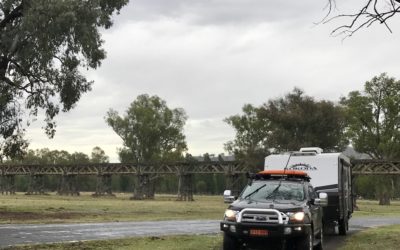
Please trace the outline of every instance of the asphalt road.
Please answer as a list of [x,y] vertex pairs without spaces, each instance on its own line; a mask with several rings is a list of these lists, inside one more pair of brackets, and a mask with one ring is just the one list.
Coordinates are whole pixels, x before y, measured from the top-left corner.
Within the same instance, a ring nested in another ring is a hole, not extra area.
[[[126,222],[104,223],[68,224],[27,225],[4,225],[0,226],[0,248],[22,244],[30,244],[79,241],[84,240],[94,240],[120,238],[128,237],[178,235],[193,234],[214,234],[219,233],[219,221],[215,220],[191,220],[189,221],[169,221],[147,222]],[[354,218],[350,220],[350,234],[366,228],[385,225],[400,224],[400,218],[384,218]],[[337,236],[325,236],[326,249],[335,249],[342,244],[345,237]]]

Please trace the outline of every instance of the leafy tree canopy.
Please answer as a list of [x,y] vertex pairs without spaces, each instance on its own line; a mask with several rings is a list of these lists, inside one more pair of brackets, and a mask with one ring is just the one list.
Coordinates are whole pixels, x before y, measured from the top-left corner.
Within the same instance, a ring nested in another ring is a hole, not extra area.
[[27,145],[23,138],[23,130],[22,125],[25,109],[34,117],[38,115],[39,110],[44,110],[46,124],[45,129],[47,135],[51,137],[55,134],[55,125],[54,118],[61,111],[66,112],[73,108],[80,98],[82,94],[90,90],[92,82],[88,81],[80,72],[80,68],[97,68],[105,57],[105,52],[102,46],[103,42],[99,32],[99,28],[110,28],[112,24],[112,16],[127,4],[128,0],[92,0],[88,1],[76,0],[0,0],[0,137],[1,155],[12,156]]
[[255,107],[247,103],[242,109],[243,113],[242,115],[236,115],[226,118],[224,121],[233,127],[236,131],[236,136],[234,140],[226,143],[224,148],[230,153],[234,154],[236,159],[244,161],[251,166],[255,166],[262,167],[264,157],[269,154],[269,143],[268,139],[270,131],[270,121],[264,119],[263,113],[261,107]]
[[272,100],[269,101],[261,107],[262,117],[270,123],[270,132],[268,137],[270,147],[280,152],[285,151],[294,151],[298,150],[302,147],[313,146],[321,147],[325,151],[341,151],[348,143],[343,136],[343,132],[346,125],[342,108],[338,105],[326,100],[317,101],[312,97],[304,95],[304,92],[299,89],[295,88],[292,92],[287,94],[285,97]]
[[262,166],[263,159],[272,149],[274,152],[297,151],[302,147],[313,146],[321,147],[326,151],[334,151],[343,149],[348,143],[343,136],[345,125],[344,114],[340,106],[328,101],[316,101],[312,97],[304,95],[303,91],[296,88],[284,97],[270,100],[259,108],[248,104],[243,107],[243,115],[237,115],[229,117],[224,120],[236,130],[236,139],[225,144],[225,148],[230,152],[235,154],[238,159],[245,160],[254,165]]
[[21,163],[32,164],[74,164],[97,163],[108,163],[109,157],[105,153],[99,146],[94,147],[90,158],[85,153],[79,152],[70,153],[64,150],[51,150],[47,148],[38,149],[34,150],[27,150],[27,152],[22,159],[17,160]]
[[[343,98],[341,102],[345,108],[348,119],[348,127],[346,130],[346,135],[351,141],[356,150],[367,154],[372,158],[376,159],[393,160],[400,160],[400,82],[384,73],[374,77],[365,83],[363,91],[356,91],[350,92],[346,98]],[[394,193],[394,186],[399,182],[399,178],[390,178],[378,176],[373,176],[366,178],[372,187],[373,185],[375,194],[379,199],[379,205],[390,205],[390,199]]]
[[340,101],[345,108],[349,123],[347,131],[347,135],[356,150],[360,152],[366,153],[375,159],[396,160],[400,160],[400,81],[388,76],[385,72],[379,76],[374,77],[365,83],[363,92],[355,91],[349,93],[347,97]]
[[100,147],[97,146],[93,148],[91,155],[91,162],[94,163],[107,163],[109,162],[109,158],[105,153]]
[[18,160],[19,163],[34,164],[80,164],[89,163],[91,160],[87,155],[81,152],[75,152],[71,154],[67,151],[63,150],[51,150],[47,148],[42,148],[44,149],[28,150],[22,159]]
[[123,140],[124,147],[118,150],[121,162],[134,162],[169,161],[183,158],[183,153],[187,148],[184,135],[183,130],[187,117],[183,109],[169,109],[166,102],[157,96],[150,96],[146,94],[138,96],[130,106],[124,116],[120,116],[117,111],[110,109],[105,118],[107,123]]

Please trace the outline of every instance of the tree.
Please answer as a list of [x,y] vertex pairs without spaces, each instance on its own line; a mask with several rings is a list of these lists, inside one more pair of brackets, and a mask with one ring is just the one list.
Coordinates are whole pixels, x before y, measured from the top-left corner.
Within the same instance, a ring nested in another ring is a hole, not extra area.
[[[10,135],[6,134],[1,135],[0,140],[0,163],[7,157],[13,159],[17,158],[21,158],[26,154],[26,150],[28,147],[28,141],[23,138],[23,132],[17,131],[19,132],[14,133]],[[2,130],[1,126],[0,130]]]
[[54,136],[55,130],[55,117],[60,111],[67,112],[75,106],[82,94],[90,90],[92,82],[87,80],[80,72],[79,68],[89,68],[96,69],[105,57],[105,52],[102,46],[103,42],[99,32],[100,28],[110,28],[112,24],[112,16],[127,4],[128,0],[95,0],[91,1],[71,0],[56,1],[42,0],[0,0],[0,128],[0,145],[4,148],[11,149],[11,153],[4,149],[1,153],[6,156],[13,156],[26,147],[27,142],[23,140],[23,128],[24,111],[28,111],[32,118],[36,116],[40,110],[44,110],[45,132],[50,137]]
[[123,141],[124,147],[119,150],[120,159],[124,161],[137,162],[155,162],[182,159],[183,153],[187,148],[184,135],[183,130],[187,117],[183,109],[169,109],[166,102],[157,96],[150,96],[146,94],[138,96],[130,106],[126,112],[125,116],[120,116],[117,111],[110,109],[105,118],[108,125],[120,136]]
[[262,117],[270,123],[270,133],[268,134],[269,144],[276,151],[281,152],[298,150],[302,147],[313,146],[317,146],[327,151],[331,151],[335,152],[343,150],[348,144],[347,140],[343,136],[343,132],[345,128],[345,118],[342,108],[338,105],[326,100],[316,101],[312,97],[304,95],[304,92],[296,88],[284,97],[271,100],[261,107]]
[[[347,97],[342,99],[341,103],[345,106],[348,119],[348,125],[346,134],[357,151],[368,154],[372,159],[393,160],[400,160],[400,82],[384,73],[379,76],[372,77],[372,80],[365,83],[363,92],[355,91],[349,93]],[[380,204],[390,204],[390,200],[393,190],[394,180],[388,181],[387,177],[386,179],[378,178],[374,178],[377,185],[377,195],[379,196]]]
[[[183,132],[183,128],[187,118],[184,110],[179,108],[175,109],[168,108],[166,102],[157,96],[150,96],[146,94],[138,96],[131,104],[126,112],[125,116],[120,116],[117,111],[110,109],[105,118],[107,123],[122,139],[124,147],[118,151],[121,162],[149,163],[150,162],[155,163],[163,161],[174,161],[183,159],[183,153],[187,148]],[[134,199],[154,198],[155,187],[153,181],[151,186],[148,185],[146,191],[142,180],[138,176],[135,184]],[[147,181],[151,181],[152,176],[147,176]]]
[[93,163],[107,163],[109,162],[109,158],[105,153],[100,147],[96,146],[97,147],[94,147],[91,154],[91,159],[89,160]]
[[343,131],[345,127],[345,121],[343,112],[341,107],[328,101],[315,101],[312,97],[304,95],[303,91],[296,88],[284,97],[270,100],[260,107],[254,107],[248,104],[243,107],[244,115],[235,115],[224,120],[236,130],[236,139],[225,144],[225,148],[230,152],[235,154],[237,158],[252,163],[257,163],[259,167],[262,167],[264,157],[272,151],[276,152],[297,151],[302,147],[311,146],[317,146],[322,148],[326,151],[338,151],[343,149],[348,144],[343,135]]
[[262,115],[262,108],[255,107],[250,104],[246,104],[242,109],[244,115],[236,115],[228,117],[224,121],[233,127],[236,131],[235,139],[226,143],[224,148],[230,153],[234,154],[236,159],[243,161],[253,168],[257,169],[262,168],[264,157],[268,155],[270,146],[268,140],[268,135],[270,132],[270,121],[266,120]]
[[387,22],[391,18],[395,15],[400,12],[400,0],[367,0],[362,6],[359,11],[355,11],[354,13],[346,14],[340,14],[334,17],[328,18],[336,6],[336,0],[328,0],[328,12],[326,17],[323,21],[328,22],[334,19],[349,19],[350,21],[346,24],[338,27],[332,31],[332,34],[340,35],[351,36],[360,29],[368,27],[375,23],[379,23],[384,25],[391,33],[392,31]]
[[400,159],[400,81],[396,81],[395,78],[389,77],[384,73],[379,76],[372,77],[372,80],[365,83],[363,92],[356,91],[350,92],[347,98],[343,98],[340,102],[344,105],[349,122],[347,130],[347,135],[350,139],[355,149],[360,152],[368,154],[372,159],[396,160]]
[[85,153],[79,152],[74,152],[74,153],[70,155],[70,163],[75,164],[82,164],[89,163],[90,161],[89,157]]

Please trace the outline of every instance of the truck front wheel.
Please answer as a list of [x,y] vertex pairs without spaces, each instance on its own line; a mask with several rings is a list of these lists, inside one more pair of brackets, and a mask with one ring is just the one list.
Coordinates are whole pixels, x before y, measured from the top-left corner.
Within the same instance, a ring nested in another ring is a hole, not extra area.
[[310,228],[307,232],[305,236],[304,236],[299,240],[298,249],[299,250],[313,250],[314,239],[313,232],[312,228]]
[[223,250],[238,250],[240,249],[240,245],[238,240],[235,238],[230,236],[225,233],[224,232],[223,241]]
[[318,245],[314,248],[317,250],[323,250],[323,246],[324,244],[323,242],[324,238],[323,240],[324,235],[323,228],[322,226],[319,234],[317,237],[317,238],[319,241]]

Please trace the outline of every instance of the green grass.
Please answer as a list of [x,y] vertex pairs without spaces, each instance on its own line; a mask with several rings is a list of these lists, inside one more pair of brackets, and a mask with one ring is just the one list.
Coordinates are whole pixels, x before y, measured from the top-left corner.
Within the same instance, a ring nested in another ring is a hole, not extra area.
[[[84,193],[78,197],[52,195],[36,195],[28,196],[21,193],[12,196],[0,195],[0,224],[9,223],[59,223],[92,222],[131,221],[158,220],[193,219],[220,219],[227,205],[223,203],[222,196],[195,196],[195,202],[178,202],[175,195],[157,195],[155,200],[136,201],[130,200],[131,194],[125,194],[119,193],[114,197],[102,197],[96,198],[92,197],[90,193]],[[391,206],[379,206],[377,201],[361,200],[357,202],[359,210],[354,212],[354,216],[358,217],[365,216],[400,216],[400,201],[392,201]]]
[[222,237],[219,235],[201,235],[197,236],[181,236],[159,237],[135,238],[112,240],[79,242],[75,243],[59,244],[24,246],[5,248],[8,250],[40,250],[44,249],[61,250],[93,249],[104,250],[130,250],[134,249],[143,250],[162,250],[166,249],[171,250],[188,250],[192,249],[205,250],[217,250],[221,249],[222,243]]
[[88,193],[77,197],[51,195],[29,196],[19,194],[12,196],[8,196],[0,195],[0,223],[62,223],[85,222],[133,221],[160,220],[193,219],[220,219],[224,211],[227,206],[223,202],[222,196],[195,196],[195,202],[182,202],[176,201],[176,196],[170,195],[156,195],[155,200],[134,201],[129,199],[132,194],[119,194],[115,197],[106,197],[94,198]]
[[[131,194],[116,194],[116,197],[106,197],[94,198],[87,192],[78,197],[50,195],[28,196],[21,193],[13,196],[0,195],[0,223],[57,223],[127,221],[192,219],[220,219],[227,205],[223,203],[221,196],[195,196],[195,202],[178,202],[175,195],[157,195],[155,200],[136,201],[130,200]],[[15,247],[7,249],[138,249],[143,250],[152,249],[221,249],[222,235],[201,235],[199,236],[181,236],[137,238],[101,241],[91,241],[74,243]],[[347,238],[345,247],[341,250],[360,249],[399,249],[400,241],[400,225],[371,229],[360,232]],[[354,213],[354,217],[372,216],[370,217],[390,216],[395,217],[400,216],[400,201],[392,201],[391,206],[379,206],[377,201],[361,200],[357,202],[359,210]]]
[[359,210],[354,212],[353,216],[360,217],[365,216],[378,217],[385,216],[392,217],[396,217],[400,216],[400,201],[391,201],[391,205],[389,206],[384,206],[378,205],[378,201],[364,200],[358,200],[357,203]]
[[347,238],[345,246],[340,249],[342,250],[369,250],[369,249],[373,250],[377,249],[394,250],[400,248],[400,225],[395,225],[391,226],[388,226],[376,228],[369,229],[355,234]]

